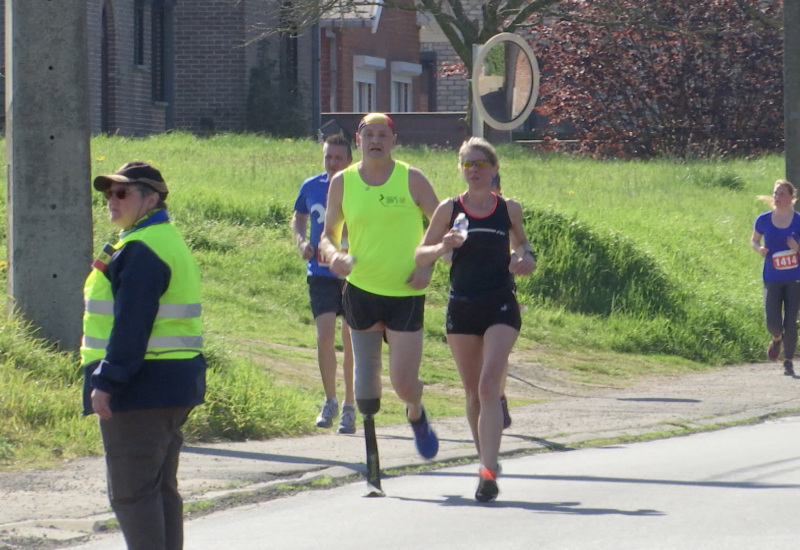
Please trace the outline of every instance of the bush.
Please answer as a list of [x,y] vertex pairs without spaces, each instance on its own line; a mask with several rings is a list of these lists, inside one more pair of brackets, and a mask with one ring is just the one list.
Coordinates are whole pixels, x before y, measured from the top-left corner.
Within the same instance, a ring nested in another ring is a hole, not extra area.
[[[543,76],[538,114],[549,117],[553,127],[566,126],[574,128],[580,150],[597,156],[646,157],[665,155],[688,157],[716,154],[740,156],[783,149],[782,49],[781,2],[777,0],[709,0],[704,2],[648,0],[601,1],[589,3],[578,0],[564,0],[558,3],[559,13],[538,25],[532,41],[542,64]],[[551,143],[549,148],[561,148],[560,144]]]

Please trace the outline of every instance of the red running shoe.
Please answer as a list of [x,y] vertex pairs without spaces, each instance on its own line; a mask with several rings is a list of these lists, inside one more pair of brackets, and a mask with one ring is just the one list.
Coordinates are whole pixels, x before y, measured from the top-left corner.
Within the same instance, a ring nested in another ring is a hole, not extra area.
[[767,355],[769,359],[774,361],[778,360],[780,355],[781,345],[781,339],[775,340],[773,339],[770,343],[767,349]]

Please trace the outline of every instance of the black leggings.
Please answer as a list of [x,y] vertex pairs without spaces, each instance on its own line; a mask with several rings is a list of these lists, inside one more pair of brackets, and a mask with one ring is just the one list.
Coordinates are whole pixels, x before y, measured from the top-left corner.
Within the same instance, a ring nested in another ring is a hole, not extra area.
[[774,338],[782,335],[785,360],[792,360],[797,345],[798,333],[797,323],[800,306],[800,281],[764,282],[764,302],[766,325],[768,331]]

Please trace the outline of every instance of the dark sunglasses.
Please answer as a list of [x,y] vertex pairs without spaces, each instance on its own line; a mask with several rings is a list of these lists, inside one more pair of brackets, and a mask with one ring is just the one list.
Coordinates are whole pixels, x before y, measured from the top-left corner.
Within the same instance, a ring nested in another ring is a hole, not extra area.
[[467,170],[473,167],[478,167],[476,168],[482,169],[490,166],[491,162],[487,160],[478,160],[476,161],[468,160],[462,162],[461,165],[462,169]]
[[127,188],[120,188],[115,190],[107,189],[104,192],[106,200],[110,200],[113,197],[120,201],[126,199],[126,198],[132,190]]

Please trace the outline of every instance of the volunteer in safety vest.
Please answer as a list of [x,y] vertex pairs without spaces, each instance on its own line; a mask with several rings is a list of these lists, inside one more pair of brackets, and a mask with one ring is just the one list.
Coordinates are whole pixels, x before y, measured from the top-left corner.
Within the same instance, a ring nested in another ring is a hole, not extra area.
[[168,191],[160,172],[146,162],[130,162],[112,174],[95,178],[94,187],[105,194],[111,222],[122,229],[118,243],[105,245],[93,263],[85,285],[84,335],[80,353],[85,374],[84,395],[84,414],[98,413],[106,460],[109,498],[129,549],[171,550],[183,547],[182,500],[177,488],[177,470],[182,437],[181,428],[192,408],[204,401],[206,364],[203,351],[199,270],[190,252],[168,215],[165,201]]

